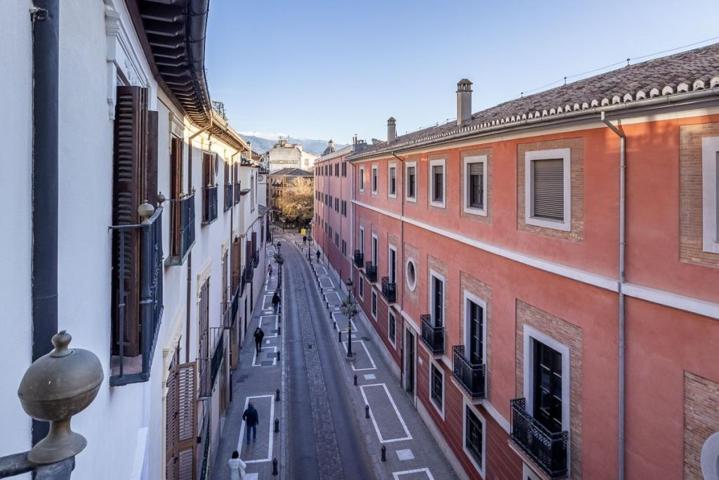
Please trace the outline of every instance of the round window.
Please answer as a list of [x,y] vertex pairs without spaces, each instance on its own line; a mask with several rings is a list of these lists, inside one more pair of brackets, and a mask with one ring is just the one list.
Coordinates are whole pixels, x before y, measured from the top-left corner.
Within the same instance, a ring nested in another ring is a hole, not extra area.
[[410,290],[414,291],[416,284],[416,266],[414,260],[408,259],[406,266],[406,272],[407,284]]

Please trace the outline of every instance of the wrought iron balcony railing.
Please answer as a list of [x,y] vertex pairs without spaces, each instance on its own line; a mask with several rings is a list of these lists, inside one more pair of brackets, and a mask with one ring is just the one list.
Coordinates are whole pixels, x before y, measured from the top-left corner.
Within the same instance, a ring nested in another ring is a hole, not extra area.
[[383,277],[381,281],[381,287],[382,293],[386,300],[390,303],[396,302],[396,282],[389,282],[389,277]]
[[224,184],[224,211],[229,210],[233,205],[234,200],[233,195],[233,184]]
[[511,438],[514,443],[542,468],[550,478],[563,478],[567,473],[567,453],[568,431],[556,432],[551,432],[534,418],[526,410],[526,399],[518,398],[510,401],[512,421],[511,430]]
[[252,281],[254,272],[254,268],[253,263],[247,263],[243,271],[243,279],[245,283],[248,283]]
[[357,268],[362,268],[364,263],[364,253],[359,250],[355,250],[354,253],[354,263]]
[[209,224],[217,218],[218,212],[218,187],[216,186],[207,186],[203,188],[203,216],[202,220],[203,224]]
[[224,357],[224,327],[211,327],[208,332],[209,336],[209,348],[206,357],[199,359],[199,397],[210,397],[212,393],[220,366]]
[[441,325],[434,325],[431,315],[427,314],[423,314],[421,317],[421,335],[423,341],[434,355],[442,355],[444,352],[444,327]]
[[[148,220],[140,224],[115,226],[111,227],[116,238],[118,251],[123,252],[131,246],[124,243],[129,240],[133,231],[139,232],[140,241],[139,264],[139,295],[135,295],[139,300],[138,305],[130,305],[127,301],[128,297],[127,286],[123,281],[118,282],[118,306],[116,327],[118,339],[126,339],[126,327],[129,320],[128,309],[136,308],[140,338],[140,355],[127,355],[124,341],[118,341],[117,352],[111,357],[111,370],[110,385],[117,386],[149,380],[152,361],[163,310],[163,292],[162,207],[158,207]],[[117,268],[122,272],[133,267],[125,263],[127,255],[119,255]]]
[[486,369],[484,364],[472,364],[465,356],[465,349],[464,345],[457,345],[453,347],[453,375],[459,382],[464,389],[474,398],[485,398]]
[[182,263],[187,253],[195,242],[195,197],[194,193],[178,199],[171,200],[172,216],[171,256],[168,260],[170,264],[178,265]]
[[372,262],[366,262],[365,267],[365,273],[368,280],[368,281],[373,283],[377,281],[377,266],[372,264]]

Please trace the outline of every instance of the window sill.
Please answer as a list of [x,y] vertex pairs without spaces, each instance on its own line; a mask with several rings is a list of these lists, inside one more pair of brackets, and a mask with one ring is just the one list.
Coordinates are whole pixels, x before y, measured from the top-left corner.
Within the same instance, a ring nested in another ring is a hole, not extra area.
[[570,222],[549,219],[536,217],[525,217],[525,224],[535,226],[537,227],[546,228],[568,232],[571,231],[571,226]]
[[719,254],[719,242],[715,242],[710,240],[705,240],[703,243],[703,249],[702,247],[703,252],[713,254]]
[[487,212],[486,208],[464,207],[464,213],[478,216],[482,216],[486,217],[487,216]]
[[216,221],[218,217],[216,216],[215,218],[208,220],[203,220],[201,223],[201,227],[204,227],[209,225],[215,222]]
[[416,203],[417,200],[416,197],[405,197],[405,200],[408,202]]
[[438,208],[442,208],[442,209],[446,208],[445,206],[445,202],[431,201],[430,202],[430,207]]

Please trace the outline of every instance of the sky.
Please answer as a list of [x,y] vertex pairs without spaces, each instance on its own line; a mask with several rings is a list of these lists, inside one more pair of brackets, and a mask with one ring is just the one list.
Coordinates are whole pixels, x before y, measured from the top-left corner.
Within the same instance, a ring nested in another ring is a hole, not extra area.
[[713,38],[719,42],[719,0],[545,0],[541,1],[485,0],[365,0],[361,1],[265,0],[211,0],[206,45],[206,67],[211,98],[224,102],[231,125],[240,132],[271,133],[349,143],[354,133],[365,139],[386,138],[386,119],[395,116],[398,135],[456,117],[456,82],[464,77],[473,81],[473,112],[513,98],[569,76],[626,60]]

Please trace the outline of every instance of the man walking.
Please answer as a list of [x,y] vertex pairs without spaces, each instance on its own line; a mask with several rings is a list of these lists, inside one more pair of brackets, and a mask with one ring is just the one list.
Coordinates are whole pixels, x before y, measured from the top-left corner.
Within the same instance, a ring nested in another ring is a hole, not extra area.
[[317,260],[318,264],[320,262],[320,258],[321,254],[319,250],[317,250],[316,255]]
[[274,313],[277,313],[280,302],[280,297],[277,291],[275,291],[273,295],[272,302]]
[[254,333],[254,337],[256,346],[256,353],[261,353],[262,341],[264,337],[264,331],[258,326],[255,331]]
[[251,435],[254,443],[256,440],[256,427],[259,421],[259,415],[257,411],[254,407],[252,403],[249,403],[247,408],[244,412],[242,418],[246,423],[246,442],[249,446]]

